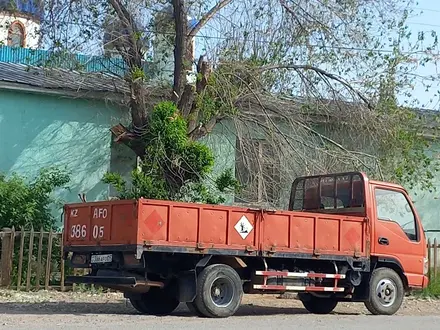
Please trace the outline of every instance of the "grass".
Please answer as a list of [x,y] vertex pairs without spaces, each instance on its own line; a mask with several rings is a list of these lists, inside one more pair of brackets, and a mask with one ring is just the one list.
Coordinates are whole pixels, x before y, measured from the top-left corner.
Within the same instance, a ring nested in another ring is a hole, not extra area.
[[430,281],[428,287],[422,290],[419,294],[420,297],[425,298],[440,298],[440,277],[438,274],[437,277],[431,276],[430,277]]

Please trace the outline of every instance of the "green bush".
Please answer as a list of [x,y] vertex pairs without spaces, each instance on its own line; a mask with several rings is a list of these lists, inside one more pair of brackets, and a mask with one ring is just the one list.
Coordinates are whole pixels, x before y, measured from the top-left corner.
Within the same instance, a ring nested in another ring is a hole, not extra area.
[[[60,170],[53,168],[48,168],[40,171],[39,175],[30,182],[23,177],[16,174],[9,176],[0,173],[0,224],[1,228],[10,228],[15,227],[16,232],[23,228],[28,232],[32,227],[38,232],[41,228],[43,231],[58,230],[55,226],[56,220],[51,213],[51,208],[57,201],[53,195],[54,191],[59,188],[65,188],[65,186],[70,180],[69,175]],[[17,238],[14,245],[13,263],[12,272],[12,286],[17,286],[20,243],[20,239]],[[39,236],[35,234],[33,246],[33,253],[31,263],[31,284],[36,285],[36,274],[38,266],[37,259]],[[61,252],[61,248],[59,240],[54,240],[52,249],[51,264],[51,269],[59,269],[60,265]],[[21,280],[22,286],[26,282],[29,248],[29,234],[25,240],[23,258]],[[40,284],[44,285],[45,267],[47,258],[48,244],[48,240],[46,237],[43,242]]]
[[120,199],[136,199],[141,197],[151,199],[172,200],[216,204],[221,203],[226,199],[222,196],[230,191],[239,189],[238,183],[233,176],[231,170],[224,171],[217,179],[209,179],[214,166],[214,157],[212,151],[205,145],[188,137],[188,125],[184,118],[180,115],[176,106],[171,102],[166,101],[157,104],[151,112],[147,126],[142,135],[145,146],[145,153],[141,162],[141,169],[135,169],[131,174],[131,185],[127,184],[119,173],[106,173],[103,179],[104,183],[111,184],[118,191]]
[[55,168],[42,169],[38,175],[33,181],[28,182],[21,176],[14,174],[9,177],[0,173],[0,228],[10,227],[30,229],[32,226],[38,230],[42,228],[47,231],[54,228],[56,220],[51,213],[51,207],[56,201],[53,196],[53,192],[58,188],[63,188],[70,180],[69,175]]

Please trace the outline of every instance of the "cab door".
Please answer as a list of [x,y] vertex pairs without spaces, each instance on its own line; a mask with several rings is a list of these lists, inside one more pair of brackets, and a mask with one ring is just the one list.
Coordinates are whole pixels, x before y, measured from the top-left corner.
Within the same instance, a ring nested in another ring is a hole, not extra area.
[[424,258],[426,246],[423,232],[413,205],[407,194],[402,190],[379,185],[372,185],[372,195],[374,203],[374,210],[375,218],[373,230],[372,255],[382,258],[399,262],[408,280],[410,286],[422,286],[423,282]]

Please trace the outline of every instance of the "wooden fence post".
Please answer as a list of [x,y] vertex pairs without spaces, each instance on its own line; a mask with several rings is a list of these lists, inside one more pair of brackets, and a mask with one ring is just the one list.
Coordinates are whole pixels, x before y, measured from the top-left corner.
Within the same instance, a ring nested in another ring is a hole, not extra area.
[[18,268],[17,287],[17,291],[19,291],[21,286],[21,281],[23,265],[23,255],[24,251],[25,235],[25,231],[23,227],[21,227],[21,238],[20,243],[19,262]]
[[63,249],[64,229],[61,233],[60,238],[60,242],[61,258],[60,262],[61,272],[61,281],[60,285],[61,287],[61,291],[63,292],[65,291],[65,287],[64,283],[65,279],[65,263]]
[[40,281],[42,269],[42,255],[43,241],[44,235],[43,228],[40,228],[39,239],[37,257],[37,264],[36,283],[36,290],[39,290],[40,288]]
[[33,226],[31,229],[29,241],[28,261],[26,279],[26,291],[30,291],[31,283],[32,262],[33,253],[34,235],[34,231]]
[[427,246],[428,265],[428,275],[429,279],[431,279],[432,271],[431,272],[432,266],[432,257],[431,248],[432,246],[431,241],[432,240],[428,239]]
[[10,286],[11,278],[12,267],[11,258],[12,251],[11,250],[11,242],[14,238],[13,229],[8,228],[4,228],[3,231],[2,241],[1,262],[1,286],[6,287]]
[[434,260],[433,271],[433,278],[435,279],[437,275],[438,257],[438,247],[437,238],[434,238],[434,247],[433,256]]
[[50,279],[52,251],[53,236],[53,232],[54,231],[50,230],[48,240],[48,248],[46,264],[45,284],[45,290],[47,290],[49,289]]

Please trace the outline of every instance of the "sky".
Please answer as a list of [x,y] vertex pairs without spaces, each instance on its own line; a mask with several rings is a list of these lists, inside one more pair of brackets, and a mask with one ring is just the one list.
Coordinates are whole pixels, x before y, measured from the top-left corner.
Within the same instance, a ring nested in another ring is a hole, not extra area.
[[[436,63],[431,63],[423,65],[419,62],[416,66],[416,71],[410,72],[420,76],[412,89],[405,90],[409,95],[400,94],[398,98],[400,104],[410,104],[411,106],[434,110],[440,110],[440,45],[433,52],[433,57],[437,54]],[[433,30],[440,39],[440,0],[413,0],[418,2],[416,2],[409,8],[413,11],[406,22],[412,34],[411,39],[411,43],[416,43],[420,32],[424,32],[426,36],[426,41],[420,46],[425,47],[430,45],[433,39],[431,36]],[[206,50],[200,45],[205,43],[201,40],[206,35],[216,35],[215,31],[205,32],[210,28],[204,28],[198,36],[196,50],[196,58]],[[435,76],[434,81],[428,81],[427,77]],[[432,86],[427,90],[426,84],[430,84]],[[420,54],[414,56],[420,59],[422,57]],[[387,52],[391,47],[382,49]]]
[[[417,38],[418,32],[422,31],[427,32],[435,31],[440,36],[440,0],[419,0],[418,3],[413,6],[415,16],[409,18],[407,22],[413,34],[413,38]],[[440,88],[439,79],[437,79],[435,86],[428,91],[426,91],[422,84],[416,85],[413,92],[413,97],[417,98],[420,102],[420,107],[436,110],[440,110],[440,95],[436,93]],[[417,70],[417,74],[424,76],[440,74],[440,60],[437,66],[433,63],[426,66],[418,66]],[[440,49],[437,49],[436,52],[439,53]]]

